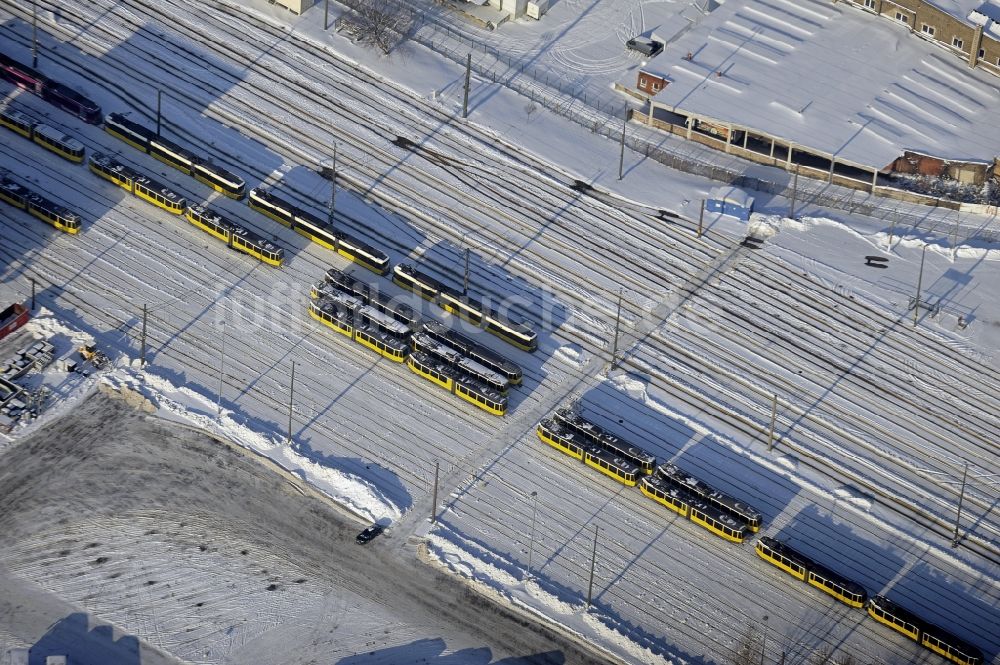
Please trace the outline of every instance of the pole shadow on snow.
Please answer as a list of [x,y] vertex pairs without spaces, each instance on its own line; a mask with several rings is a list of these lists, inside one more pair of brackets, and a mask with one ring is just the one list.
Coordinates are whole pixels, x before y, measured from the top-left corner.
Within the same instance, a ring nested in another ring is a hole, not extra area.
[[556,650],[521,656],[510,657],[494,660],[492,651],[489,647],[467,648],[445,654],[447,648],[444,638],[422,638],[407,644],[382,648],[342,658],[335,665],[512,665],[563,665],[567,662],[565,657],[561,651]]
[[29,650],[29,665],[45,665],[47,656],[60,655],[68,656],[67,661],[73,665],[106,665],[110,663],[117,665],[140,665],[140,644],[137,637],[130,635],[115,635],[116,631],[111,625],[105,624],[92,625],[90,615],[83,613],[73,613],[52,625],[48,630]]

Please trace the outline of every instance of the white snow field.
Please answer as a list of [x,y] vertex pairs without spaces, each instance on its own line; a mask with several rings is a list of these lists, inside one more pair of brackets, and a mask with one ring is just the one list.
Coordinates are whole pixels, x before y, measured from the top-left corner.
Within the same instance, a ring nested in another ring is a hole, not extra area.
[[[539,331],[539,350],[531,355],[466,326],[467,333],[519,363],[526,372],[504,418],[491,417],[308,318],[308,286],[337,266],[401,299],[405,291],[31,95],[0,82],[3,101],[164,182],[193,203],[205,203],[284,247],[286,262],[279,270],[230,250],[194,227],[4,129],[0,136],[3,167],[17,180],[75,209],[84,220],[80,235],[67,236],[6,205],[0,206],[0,303],[26,297],[35,278],[48,323],[90,336],[117,361],[105,381],[138,389],[159,405],[159,411],[261,452],[361,516],[388,524],[397,557],[410,536],[423,537],[441,565],[628,662],[726,662],[743,641],[748,620],[763,634],[762,662],[800,663],[824,649],[877,663],[942,662],[938,656],[759,560],[751,543],[731,544],[538,441],[534,426],[554,409],[574,403],[599,424],[763,511],[763,534],[781,539],[845,576],[894,599],[982,650],[987,662],[1000,663],[1000,527],[996,436],[1000,428],[1000,252],[998,219],[888,203],[876,218],[822,209],[805,199],[788,219],[789,201],[760,194],[751,225],[707,214],[699,237],[699,203],[718,182],[671,170],[628,150],[618,179],[619,145],[544,108],[565,99],[536,80],[545,103],[532,101],[493,81],[473,76],[469,118],[462,120],[464,66],[445,54],[459,46],[436,12],[420,31],[441,35],[441,51],[408,42],[386,59],[324,27],[322,5],[297,18],[265,2],[95,2],[39,4],[40,68],[115,111],[152,127],[161,88],[165,136],[206,153],[256,187],[262,183],[322,217],[331,194],[319,167],[337,151],[336,222],[399,261],[412,263],[461,289],[466,248],[470,250],[470,292],[498,303]],[[612,77],[635,65],[607,31],[621,20],[632,34],[686,19],[695,9],[685,3],[563,0],[550,13],[561,23],[519,21],[489,35],[496,44],[537,57],[556,76],[574,74],[561,61],[594,62],[595,77]],[[0,51],[30,63],[31,7],[22,2],[0,4]],[[227,662],[192,638],[176,658],[205,663]],[[102,605],[101,614],[143,611],[142,596]],[[146,369],[138,368],[143,306],[148,307]],[[442,310],[411,297],[428,316],[454,323]],[[931,311],[908,309],[918,286]],[[884,270],[865,266],[866,254],[888,257]],[[182,636],[159,633],[155,644],[180,644]],[[759,250],[740,244],[748,234],[765,240]],[[288,444],[291,363],[296,363]],[[896,209],[909,211],[905,225],[891,222]],[[958,547],[951,547],[961,497]],[[620,337],[613,341],[621,296]]]

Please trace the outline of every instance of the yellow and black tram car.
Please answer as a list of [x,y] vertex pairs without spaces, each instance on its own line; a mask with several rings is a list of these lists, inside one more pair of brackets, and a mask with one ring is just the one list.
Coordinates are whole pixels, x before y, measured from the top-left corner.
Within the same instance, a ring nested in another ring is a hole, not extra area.
[[17,183],[5,176],[0,176],[0,199],[15,207],[27,211],[28,199],[32,194],[31,190]]
[[47,199],[36,193],[28,195],[27,204],[27,210],[30,214],[64,232],[75,235],[80,232],[81,222],[80,217],[66,208]]
[[592,443],[604,449],[628,460],[639,467],[641,473],[648,475],[653,473],[656,467],[656,461],[655,456],[636,446],[629,443],[614,435],[569,409],[558,409],[553,418],[565,427],[580,434]]
[[104,123],[105,131],[119,139],[148,154],[150,142],[156,138],[156,132],[130,120],[125,115],[118,113],[110,113],[105,116]]
[[259,212],[291,229],[298,208],[263,188],[255,188],[250,191],[247,202],[250,208]]
[[584,463],[616,481],[628,486],[636,486],[641,473],[639,467],[630,461],[596,445],[588,445],[584,450]]
[[512,322],[481,302],[459,293],[447,285],[407,264],[397,264],[393,269],[393,280],[397,285],[412,291],[437,304],[443,309],[486,330],[503,340],[526,351],[532,352],[537,349],[537,334],[524,324]]
[[324,278],[326,283],[345,293],[355,296],[365,303],[389,315],[413,329],[419,326],[421,320],[419,315],[412,307],[389,296],[379,291],[377,285],[370,285],[336,268],[331,268],[326,271]]
[[283,249],[266,239],[228,220],[221,215],[203,206],[197,205],[188,207],[185,213],[185,217],[190,223],[224,242],[233,250],[252,256],[269,265],[278,267],[282,265],[284,256]]
[[239,200],[243,198],[246,192],[245,181],[240,177],[185,148],[156,134],[156,132],[130,120],[122,114],[112,113],[105,117],[104,125],[107,132],[211,187],[228,197]]
[[657,475],[643,477],[639,484],[640,491],[649,498],[659,503],[712,533],[731,542],[743,543],[747,529],[746,523],[732,516]]
[[750,530],[755,533],[760,530],[762,523],[762,512],[714,488],[707,483],[689,474],[673,463],[664,463],[657,468],[657,472],[667,480],[675,483],[698,496],[703,500],[713,504],[747,523]]
[[536,433],[539,439],[559,451],[582,462],[584,455],[585,448],[590,445],[584,441],[576,434],[567,430],[551,419],[547,418],[540,421],[536,429]]
[[421,330],[413,334],[411,338],[411,346],[413,351],[419,351],[442,361],[463,372],[501,395],[506,395],[509,390],[509,383],[505,377],[473,360],[450,346],[434,339]]
[[520,367],[515,363],[486,347],[455,331],[449,329],[445,324],[432,320],[423,322],[423,331],[431,337],[456,349],[464,355],[497,372],[504,376],[511,385],[521,385],[523,378],[523,373]]
[[0,113],[0,123],[34,142],[66,159],[75,163],[83,163],[85,154],[85,147],[79,141],[59,130],[39,122],[27,114],[8,108],[1,108]]
[[354,237],[322,220],[300,209],[296,209],[292,225],[293,230],[316,243],[333,251],[381,276],[388,273],[390,262],[389,257],[383,252],[359,239]]
[[89,167],[96,174],[108,180],[132,193],[136,196],[166,210],[171,213],[179,215],[183,214],[187,206],[186,200],[182,197],[163,185],[149,178],[101,153],[92,153],[89,162]]
[[507,408],[507,398],[497,392],[473,379],[445,362],[420,351],[413,351],[407,359],[407,364],[411,371],[436,384],[460,398],[494,415],[503,416]]
[[867,594],[862,586],[841,576],[813,561],[780,541],[765,536],[759,539],[754,547],[758,556],[797,579],[803,581],[832,596],[838,600],[852,607],[860,608],[865,605]]
[[572,458],[579,460],[603,474],[627,486],[636,486],[642,471],[630,461],[600,447],[551,419],[543,419],[536,428],[536,433],[540,440]]
[[960,665],[982,665],[984,657],[981,651],[976,647],[932,624],[923,620],[884,596],[876,595],[869,599],[866,606],[868,614],[875,620],[888,626],[919,643],[926,648]]
[[381,319],[376,311],[361,304],[358,300],[342,294],[334,296],[324,296],[309,303],[309,312],[311,317],[360,344],[395,362],[404,362],[409,348],[408,341],[404,333],[397,327]]
[[401,287],[411,291],[434,303],[443,286],[441,282],[417,270],[412,265],[400,263],[393,267],[392,281]]

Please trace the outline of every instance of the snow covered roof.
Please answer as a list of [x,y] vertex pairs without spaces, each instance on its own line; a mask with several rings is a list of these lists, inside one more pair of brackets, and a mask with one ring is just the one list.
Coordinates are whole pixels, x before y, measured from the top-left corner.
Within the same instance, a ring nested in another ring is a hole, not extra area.
[[965,62],[888,21],[874,21],[855,9],[812,0],[796,3],[749,0],[725,3],[671,45],[659,59],[659,71],[671,81],[655,98],[658,106],[749,127],[852,163],[883,168],[907,150],[958,161],[987,161],[1000,153],[1000,123],[996,123],[992,110],[1000,107],[1000,81],[990,74],[969,68]]
[[708,199],[728,202],[746,208],[752,206],[754,199],[745,191],[739,188],[731,186],[720,186],[712,189],[709,194]]

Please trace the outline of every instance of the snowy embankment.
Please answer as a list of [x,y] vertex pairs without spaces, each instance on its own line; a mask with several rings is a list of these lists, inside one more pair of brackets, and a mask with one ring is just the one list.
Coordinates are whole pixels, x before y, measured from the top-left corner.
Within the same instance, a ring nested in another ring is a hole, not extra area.
[[[155,368],[139,369],[139,360],[131,360],[120,350],[104,349],[113,358],[111,367],[74,382],[68,391],[61,392],[37,420],[17,426],[10,436],[14,439],[23,437],[68,412],[100,382],[114,391],[142,396],[158,416],[200,429],[268,457],[290,472],[297,475],[337,502],[365,519],[397,521],[403,512],[390,501],[371,483],[360,477],[317,462],[302,453],[277,432],[260,432],[248,426],[238,413],[225,409],[219,410],[215,400],[185,386],[177,386],[156,372]],[[71,328],[60,321],[48,310],[43,308],[24,328],[38,339],[60,336],[69,340],[72,347],[59,349],[62,355],[80,346],[94,341],[93,336]]]

